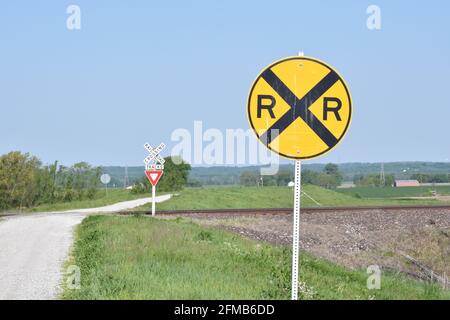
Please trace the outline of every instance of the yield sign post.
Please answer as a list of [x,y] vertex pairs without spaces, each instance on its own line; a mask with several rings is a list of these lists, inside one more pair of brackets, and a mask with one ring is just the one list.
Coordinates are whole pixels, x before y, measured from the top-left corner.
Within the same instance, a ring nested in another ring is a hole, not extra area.
[[158,154],[166,147],[164,143],[161,143],[157,148],[153,148],[147,143],[143,146],[150,154],[144,159],[145,167],[145,173],[147,177],[152,185],[152,216],[155,216],[155,206],[156,186],[158,182],[163,174],[165,160]]

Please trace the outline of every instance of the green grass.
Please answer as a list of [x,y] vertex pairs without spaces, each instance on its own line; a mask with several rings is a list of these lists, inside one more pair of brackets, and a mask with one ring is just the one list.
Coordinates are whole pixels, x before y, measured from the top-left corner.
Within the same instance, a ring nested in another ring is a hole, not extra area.
[[[281,208],[292,207],[293,201],[293,192],[291,188],[285,187],[263,187],[265,188],[232,186],[226,187],[185,188],[168,201],[157,205],[158,210],[206,209],[227,208]],[[354,188],[329,190],[308,184],[301,189],[324,206],[359,206],[382,205],[399,205],[442,204],[447,202],[432,200],[388,199],[397,197],[416,196],[426,194],[433,187],[387,188]],[[133,200],[150,196],[146,194],[131,194],[128,190],[120,189],[109,189],[107,197],[104,190],[99,190],[95,199],[41,205],[28,210],[34,212],[61,211],[75,209],[91,208],[104,206],[123,201]],[[306,196],[302,194],[302,207],[317,207],[317,204]],[[450,187],[442,186],[436,188],[440,194],[450,193]],[[137,209],[146,210],[150,209],[150,203]]]
[[105,206],[124,201],[133,200],[151,196],[147,194],[131,194],[129,190],[121,189],[109,189],[107,195],[104,189],[102,189],[97,192],[96,198],[89,200],[85,200],[66,202],[50,204],[43,204],[36,207],[30,209],[29,211],[36,212],[61,211],[76,209],[93,208]]
[[158,205],[158,210],[198,209],[228,208],[279,207],[288,207],[292,206],[293,196],[290,188],[286,187],[269,187],[265,188],[247,187],[207,187],[205,188],[186,188],[181,191],[171,199]]
[[364,198],[392,198],[409,197],[432,196],[431,191],[435,191],[440,195],[450,195],[450,186],[420,186],[416,187],[386,187],[382,188],[372,187],[361,187],[347,188],[335,189],[340,193],[353,196],[357,196],[358,195]]
[[[157,210],[209,209],[230,208],[288,208],[293,206],[293,189],[286,187],[265,187],[261,188],[253,187],[210,187],[208,188],[187,188],[183,190],[169,200],[157,205]],[[307,185],[301,189],[323,206],[359,206],[382,205],[406,205],[429,204],[440,204],[444,203],[436,200],[365,199],[360,198],[315,186]],[[302,207],[317,207],[318,205],[305,195],[302,195],[301,200]],[[149,210],[149,204],[141,207],[142,210]]]
[[[81,289],[77,290],[64,289],[63,298],[68,299],[290,299],[290,265],[291,257],[289,248],[272,246],[241,238],[235,234],[215,229],[209,229],[181,219],[173,220],[161,220],[137,215],[135,216],[91,216],[85,219],[78,228],[72,259],[68,263],[81,267]],[[450,293],[437,287],[408,279],[397,275],[382,274],[381,290],[370,290],[366,289],[367,273],[360,271],[351,271],[326,261],[302,254],[301,263],[301,280],[306,286],[307,290],[300,290],[300,297],[308,299],[450,299]]]

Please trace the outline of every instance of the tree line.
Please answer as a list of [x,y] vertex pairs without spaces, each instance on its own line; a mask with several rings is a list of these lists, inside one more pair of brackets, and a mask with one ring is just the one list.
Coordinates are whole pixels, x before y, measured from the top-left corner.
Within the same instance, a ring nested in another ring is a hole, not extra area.
[[[353,181],[356,186],[375,187],[394,186],[395,181],[395,177],[393,174],[389,174],[385,175],[385,181],[383,185],[379,174],[372,174],[364,175],[360,174],[355,176]],[[420,183],[450,183],[450,174],[429,174],[417,173],[411,175],[409,179],[416,180]]]
[[450,183],[450,173],[446,174],[445,173],[439,174],[430,174],[419,173],[411,175],[411,179],[417,180],[421,183]]
[[[42,204],[48,204],[60,202],[68,202],[76,200],[92,199],[96,197],[98,190],[101,186],[100,179],[102,172],[102,167],[95,167],[85,162],[80,162],[70,166],[59,165],[57,161],[49,165],[45,165],[36,157],[26,153],[16,151],[0,156],[0,210],[32,207]],[[166,157],[164,175],[158,183],[158,190],[163,192],[180,190],[186,185],[191,166],[181,160],[175,163],[171,157]],[[131,193],[146,193],[151,191],[151,185],[144,173],[133,186]]]
[[38,158],[27,153],[22,153],[18,151],[14,151],[7,154],[0,156],[0,209],[5,209],[31,207],[44,203],[52,203],[88,199],[93,199],[96,195],[100,175],[102,171],[101,167],[94,167],[86,162],[79,162],[70,167],[59,165],[57,161],[50,165],[43,165]]
[[384,183],[384,185],[382,180],[381,179],[380,174],[372,174],[364,175],[360,174],[355,176],[353,180],[355,186],[368,187],[376,187],[393,186],[395,181],[395,176],[392,174],[386,174]]
[[[327,188],[334,188],[338,186],[342,183],[343,177],[339,170],[338,165],[329,162],[324,168],[322,172],[307,170],[302,170],[302,184],[312,184]],[[240,174],[240,185],[247,186],[287,186],[289,182],[294,182],[294,173],[290,170],[281,170],[278,174],[267,176],[260,175],[259,172],[251,171],[245,171]]]

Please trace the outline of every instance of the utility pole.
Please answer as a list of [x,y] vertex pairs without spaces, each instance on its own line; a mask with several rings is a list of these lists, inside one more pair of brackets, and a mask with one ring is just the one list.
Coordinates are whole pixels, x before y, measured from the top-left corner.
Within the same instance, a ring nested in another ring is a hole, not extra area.
[[384,187],[385,185],[385,176],[384,163],[381,163],[380,181],[380,187]]
[[128,168],[129,167],[125,166],[125,170],[124,183],[124,188],[125,190],[128,186],[129,182],[128,172]]

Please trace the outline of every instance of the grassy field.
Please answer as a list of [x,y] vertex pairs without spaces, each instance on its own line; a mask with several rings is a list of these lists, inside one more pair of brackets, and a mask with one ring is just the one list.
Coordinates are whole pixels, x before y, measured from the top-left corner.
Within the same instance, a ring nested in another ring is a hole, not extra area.
[[362,187],[346,188],[336,189],[336,191],[343,194],[365,198],[390,198],[413,197],[428,196],[432,196],[432,191],[436,191],[440,195],[450,195],[450,186],[437,186],[433,187],[429,186],[421,186],[417,187],[399,187],[401,188],[391,187],[378,188],[374,187]]
[[100,207],[124,201],[133,200],[151,196],[147,194],[131,194],[129,190],[121,189],[109,189],[107,195],[104,189],[98,191],[95,199],[90,200],[86,200],[67,202],[40,205],[29,210],[33,212],[38,212],[61,211],[74,209],[93,208]]
[[[175,194],[172,199],[157,206],[158,210],[201,209],[230,208],[281,208],[291,207],[293,202],[293,193],[291,188],[285,187],[263,187],[265,188],[232,186],[233,187],[221,187],[187,188]],[[446,202],[431,200],[392,199],[397,198],[426,195],[430,194],[429,190],[437,190],[439,194],[450,194],[450,186],[440,187],[378,188],[354,188],[329,190],[315,186],[309,185],[301,187],[303,191],[323,206],[349,206],[392,205],[441,204]],[[120,189],[109,189],[107,196],[104,190],[99,190],[95,199],[51,204],[44,204],[28,210],[34,212],[61,211],[75,209],[91,208],[104,206],[119,202],[151,196],[147,194],[131,194],[128,190]],[[302,194],[302,207],[317,207],[318,205],[307,196]],[[139,210],[148,210],[151,205],[145,205]]]
[[[180,192],[168,201],[157,205],[158,210],[204,209],[227,208],[288,208],[293,206],[293,192],[291,188],[285,187],[266,187],[262,188],[252,187],[210,187],[206,188],[186,188]],[[323,206],[359,206],[382,205],[404,205],[427,204],[441,204],[444,203],[436,200],[415,200],[377,199],[369,199],[359,198],[349,195],[311,185],[302,187],[303,191]],[[302,207],[315,207],[319,206],[307,196],[303,194],[301,198],[302,203]],[[151,207],[148,205],[139,208],[143,210],[147,210]]]
[[[64,289],[63,298],[68,299],[290,299],[290,252],[288,248],[271,246],[242,238],[234,234],[214,229],[208,229],[182,219],[172,220],[161,220],[137,215],[135,216],[91,216],[85,219],[78,228],[72,259],[68,263],[81,267],[81,289],[77,290]],[[450,299],[450,293],[431,285],[411,280],[398,275],[382,274],[381,290],[370,290],[366,288],[367,274],[362,271],[351,271],[326,261],[302,254],[301,263],[301,279],[300,298],[305,299]]]

